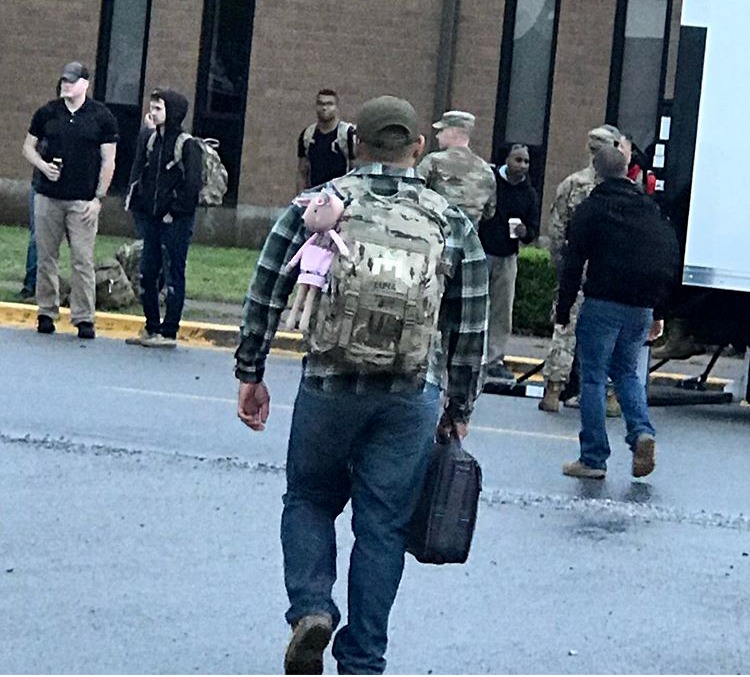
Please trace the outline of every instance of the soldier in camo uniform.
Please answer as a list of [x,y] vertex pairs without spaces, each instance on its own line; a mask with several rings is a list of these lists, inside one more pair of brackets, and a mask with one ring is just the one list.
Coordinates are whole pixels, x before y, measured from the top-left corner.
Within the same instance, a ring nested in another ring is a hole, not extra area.
[[[567,235],[567,230],[575,209],[592,191],[596,183],[594,170],[591,160],[599,149],[608,145],[618,146],[621,133],[609,124],[591,130],[588,135],[587,145],[590,156],[589,166],[568,176],[559,184],[551,211],[549,230],[551,260],[559,277],[562,267],[562,257]],[[545,391],[538,408],[543,411],[558,412],[560,405],[560,395],[569,378],[575,355],[575,326],[583,295],[579,292],[578,298],[571,309],[570,322],[565,328],[555,325],[549,351],[544,364]]]
[[422,159],[417,168],[417,174],[425,180],[428,187],[445,197],[448,202],[457,206],[467,215],[476,228],[480,219],[489,219],[494,215],[496,203],[496,186],[495,177],[490,165],[469,148],[470,137],[475,123],[475,116],[467,112],[454,110],[444,113],[440,120],[432,125],[437,131],[436,137],[441,150],[429,154]]

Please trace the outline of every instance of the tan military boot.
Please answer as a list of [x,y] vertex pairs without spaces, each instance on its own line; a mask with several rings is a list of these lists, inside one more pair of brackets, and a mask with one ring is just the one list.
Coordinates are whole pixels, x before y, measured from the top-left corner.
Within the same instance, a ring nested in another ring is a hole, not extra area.
[[564,383],[556,381],[548,381],[545,386],[544,394],[538,405],[539,410],[549,412],[557,413],[560,409],[560,395],[563,389]]
[[608,387],[606,397],[606,417],[622,417],[622,411],[614,390]]
[[706,346],[698,342],[689,332],[685,321],[677,318],[669,321],[667,341],[662,345],[657,347],[652,350],[652,358],[657,360],[670,359],[686,359],[692,356],[697,355],[705,354],[706,350]]

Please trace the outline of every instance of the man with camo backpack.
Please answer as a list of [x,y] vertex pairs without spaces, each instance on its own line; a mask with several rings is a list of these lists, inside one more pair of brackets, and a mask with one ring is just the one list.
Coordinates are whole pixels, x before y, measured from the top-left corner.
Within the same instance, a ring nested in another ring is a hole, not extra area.
[[[345,206],[337,227],[350,255],[335,253],[328,282],[313,313],[307,336],[308,348],[293,414],[287,457],[287,485],[281,524],[285,580],[290,605],[285,618],[293,628],[284,663],[286,674],[322,674],[322,654],[342,616],[331,595],[336,576],[335,520],[351,499],[355,540],[350,562],[347,625],[337,632],[332,650],[341,674],[382,673],[385,667],[388,619],[400,582],[404,561],[405,529],[416,505],[437,427],[463,438],[484,378],[488,293],[487,267],[482,247],[470,220],[417,177],[414,166],[424,147],[424,137],[417,133],[417,114],[409,102],[388,95],[365,102],[357,116],[358,154],[363,166],[322,188],[339,194]],[[237,416],[253,431],[264,430],[271,402],[264,380],[266,355],[297,275],[286,266],[307,238],[300,204],[317,194],[319,189],[302,194],[277,220],[264,246],[244,304],[240,346],[236,352],[236,376],[240,381]],[[440,389],[445,391],[445,407],[440,412]]]

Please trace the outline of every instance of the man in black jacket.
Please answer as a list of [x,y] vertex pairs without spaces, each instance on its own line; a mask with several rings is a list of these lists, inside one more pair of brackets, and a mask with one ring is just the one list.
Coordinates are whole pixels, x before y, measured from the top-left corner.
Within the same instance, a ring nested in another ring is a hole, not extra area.
[[[186,259],[195,221],[195,214],[202,185],[202,151],[190,135],[184,132],[181,126],[188,109],[188,102],[181,94],[167,89],[155,89],[150,96],[150,115],[156,127],[154,131],[144,130],[140,135],[130,179],[130,188],[127,208],[132,212],[138,234],[143,237],[144,243],[141,265],[141,298],[146,322],[145,327],[135,338],[127,339],[127,343],[151,347],[174,347],[184,304]],[[165,317],[161,322],[159,304],[159,279],[163,264],[162,247],[167,251],[167,295]]]
[[626,441],[633,453],[632,473],[635,478],[648,475],[655,467],[655,431],[649,419],[645,386],[637,375],[638,355],[645,341],[657,338],[663,330],[663,310],[679,267],[679,249],[673,229],[663,220],[656,205],[640,187],[626,177],[626,159],[618,149],[605,146],[594,155],[593,166],[601,181],[576,211],[569,230],[556,310],[557,329],[563,332],[570,321],[570,311],[580,287],[584,266],[588,261],[582,309],[576,327],[577,348],[581,367],[580,411],[581,415],[580,459],[563,465],[563,474],[581,478],[604,479],[610,450],[606,429],[606,390],[608,377],[612,379],[626,424]]
[[490,303],[488,349],[488,376],[511,384],[516,380],[504,364],[506,346],[512,332],[512,317],[516,282],[519,241],[529,245],[539,234],[539,206],[537,193],[528,179],[529,155],[527,146],[515,143],[508,153],[505,165],[496,170],[496,210],[493,217],[480,222],[478,232],[487,258],[490,277]]

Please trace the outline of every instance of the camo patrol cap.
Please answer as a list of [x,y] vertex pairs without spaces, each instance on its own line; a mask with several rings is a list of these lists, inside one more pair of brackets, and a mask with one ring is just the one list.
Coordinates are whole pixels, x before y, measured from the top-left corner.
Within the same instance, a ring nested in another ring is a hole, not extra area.
[[591,153],[595,153],[601,148],[607,146],[617,147],[621,136],[617,129],[608,125],[595,128],[589,131],[588,136],[588,146]]
[[432,124],[433,128],[438,129],[442,129],[450,127],[456,127],[470,131],[474,128],[475,122],[475,116],[472,114],[464,111],[452,110],[444,113],[439,121]]

